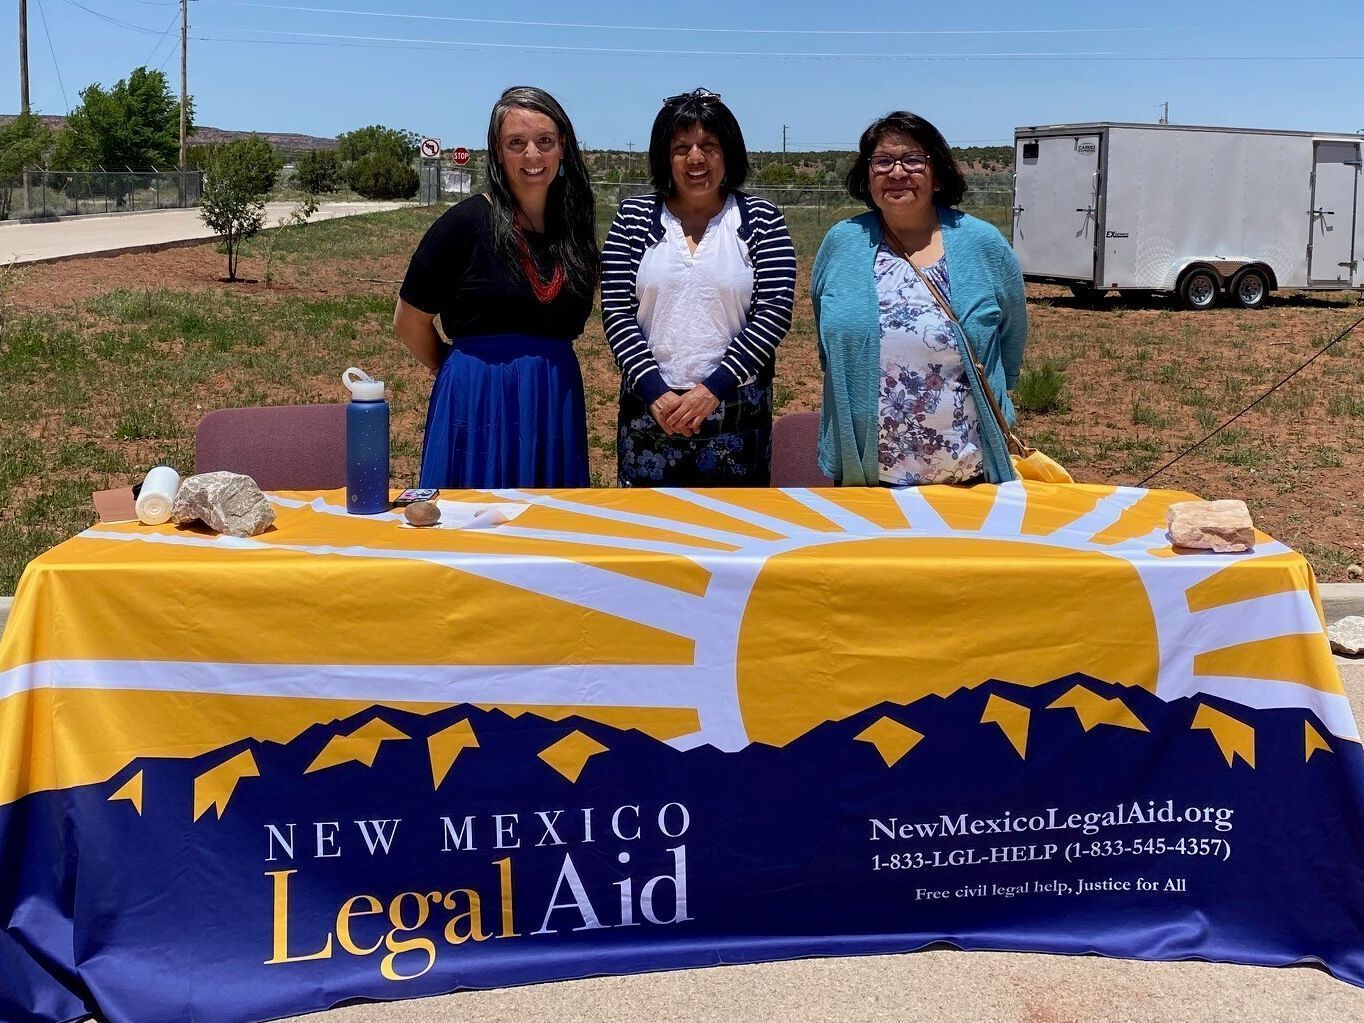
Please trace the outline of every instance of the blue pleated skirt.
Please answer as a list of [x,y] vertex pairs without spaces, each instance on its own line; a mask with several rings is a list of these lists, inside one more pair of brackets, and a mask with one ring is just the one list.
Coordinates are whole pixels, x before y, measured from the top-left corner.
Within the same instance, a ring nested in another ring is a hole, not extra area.
[[429,405],[419,483],[423,487],[483,489],[588,487],[589,482],[584,391],[579,364],[571,342],[516,334],[458,338],[437,374]]

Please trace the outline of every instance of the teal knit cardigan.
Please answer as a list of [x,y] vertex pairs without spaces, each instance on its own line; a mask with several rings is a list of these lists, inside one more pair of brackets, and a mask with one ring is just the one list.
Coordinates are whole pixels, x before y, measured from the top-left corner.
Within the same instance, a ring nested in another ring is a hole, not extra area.
[[[819,466],[827,476],[844,486],[879,486],[878,456],[879,427],[880,319],[873,264],[883,233],[876,210],[836,224],[824,237],[813,266],[811,288],[824,381],[819,446]],[[1021,270],[1011,247],[993,225],[954,209],[938,208],[947,265],[951,304],[1010,423],[1014,421],[1014,409],[1007,392],[1015,385],[1020,372],[1027,333],[1026,308]],[[991,415],[960,331],[954,331],[979,414],[985,478],[994,484],[1016,478],[1003,434]]]

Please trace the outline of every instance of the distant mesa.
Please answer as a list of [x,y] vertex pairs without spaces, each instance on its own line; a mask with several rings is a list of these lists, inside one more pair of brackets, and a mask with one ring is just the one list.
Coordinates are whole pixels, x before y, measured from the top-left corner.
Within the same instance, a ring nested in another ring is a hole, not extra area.
[[[263,138],[277,151],[287,153],[301,153],[313,150],[335,149],[338,143],[335,138],[319,137],[296,133],[285,133],[262,131],[238,131],[206,126],[202,126],[195,129],[189,140],[191,145],[216,145],[257,135]],[[66,117],[57,115],[38,115],[55,132],[65,128]],[[7,124],[17,118],[18,114],[0,114],[0,125]]]

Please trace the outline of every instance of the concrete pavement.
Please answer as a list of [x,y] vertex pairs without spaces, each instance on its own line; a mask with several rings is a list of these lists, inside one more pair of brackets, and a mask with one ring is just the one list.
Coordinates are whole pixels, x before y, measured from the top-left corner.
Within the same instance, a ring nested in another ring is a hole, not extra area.
[[[65,219],[52,223],[0,225],[0,265],[46,262],[82,255],[109,254],[196,242],[215,237],[215,233],[204,225],[197,209],[177,209]],[[406,204],[387,202],[340,202],[322,204],[310,222],[401,208]],[[296,207],[295,202],[266,203],[266,224],[272,226]]]

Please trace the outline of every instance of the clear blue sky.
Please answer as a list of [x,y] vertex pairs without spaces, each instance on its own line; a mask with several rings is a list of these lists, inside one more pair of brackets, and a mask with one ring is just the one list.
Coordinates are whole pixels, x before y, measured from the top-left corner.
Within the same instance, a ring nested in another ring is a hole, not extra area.
[[[490,104],[507,84],[540,84],[562,100],[585,143],[596,148],[642,147],[662,97],[702,85],[721,93],[739,117],[751,149],[780,149],[784,123],[792,150],[849,146],[869,119],[889,109],[907,107],[932,119],[955,145],[1008,142],[1017,125],[1086,120],[1154,121],[1168,99],[1172,122],[1352,132],[1364,127],[1364,44],[1360,0],[1243,0],[1230,6],[1163,0],[1118,6],[1078,0],[943,3],[879,0],[838,3],[661,2],[657,0],[455,4],[413,0],[191,0],[190,84],[199,123],[221,127],[329,135],[373,123],[408,128],[454,145],[481,146]],[[93,80],[110,85],[140,63],[164,67],[178,90],[178,3],[173,0],[29,0],[31,91],[35,109],[60,115]],[[17,47],[8,31],[0,60],[4,111],[18,109]],[[1186,60],[984,56],[1002,54],[1181,55]],[[305,11],[297,8],[382,12],[384,17]],[[1219,57],[1310,57],[1306,60],[1239,60]],[[488,19],[559,25],[495,24]]]

